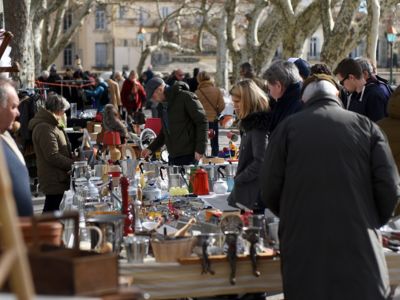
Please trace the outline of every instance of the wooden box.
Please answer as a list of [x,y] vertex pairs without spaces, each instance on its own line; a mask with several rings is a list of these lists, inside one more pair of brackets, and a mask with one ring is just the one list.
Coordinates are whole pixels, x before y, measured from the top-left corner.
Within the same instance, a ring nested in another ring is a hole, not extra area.
[[[56,212],[53,214],[44,214],[32,217],[33,237],[33,244],[28,253],[31,270],[36,292],[39,294],[56,295],[100,295],[117,291],[118,287],[118,263],[116,254],[100,254],[93,252],[79,250],[79,213],[75,211],[62,212],[64,213]],[[74,219],[74,249],[69,249],[55,246],[39,244],[38,227],[38,222],[45,222],[54,220],[69,219]]]
[[29,252],[29,258],[35,289],[38,294],[57,295],[99,295],[117,291],[118,287],[118,267],[117,256],[113,254],[99,254],[87,251],[76,251],[72,249],[57,249],[48,247],[42,248],[40,252]]

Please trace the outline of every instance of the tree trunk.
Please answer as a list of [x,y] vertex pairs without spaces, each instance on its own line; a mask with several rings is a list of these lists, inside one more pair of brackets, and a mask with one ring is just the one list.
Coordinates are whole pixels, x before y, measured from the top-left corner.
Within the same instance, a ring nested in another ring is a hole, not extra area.
[[229,76],[229,65],[228,63],[229,51],[227,47],[227,35],[226,31],[227,21],[227,16],[224,10],[221,17],[217,32],[217,43],[216,72],[216,76],[215,80],[218,87],[223,88],[227,90],[229,86],[228,78]]
[[137,67],[137,74],[142,74],[144,67],[145,63],[147,59],[150,55],[151,54],[150,47],[146,47],[146,49],[143,49],[145,50],[141,52],[141,54]]
[[26,0],[21,0],[17,1],[3,1],[5,21],[5,28],[14,34],[14,37],[11,43],[12,51],[10,55],[13,60],[19,62],[21,66],[21,72],[13,74],[21,80],[22,86],[27,87],[33,87],[34,83],[34,53],[32,45],[32,34],[31,25],[32,21],[30,15],[30,1]]
[[368,3],[368,22],[369,28],[367,36],[367,56],[372,64],[376,67],[376,51],[378,42],[379,32],[380,7],[379,0],[369,0]]

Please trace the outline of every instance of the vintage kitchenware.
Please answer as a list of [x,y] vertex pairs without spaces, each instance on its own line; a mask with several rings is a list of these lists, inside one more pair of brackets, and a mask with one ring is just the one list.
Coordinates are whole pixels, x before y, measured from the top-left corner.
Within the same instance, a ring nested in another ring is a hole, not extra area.
[[43,222],[52,221],[56,219],[66,219],[73,218],[74,222],[74,247],[71,249],[66,249],[61,247],[39,246],[36,239],[37,235],[34,236],[34,245],[29,251],[29,260],[36,292],[40,294],[55,295],[89,295],[111,293],[115,293],[118,287],[118,264],[116,255],[108,254],[100,254],[92,252],[79,250],[79,213],[70,211],[62,213],[58,212],[53,214],[48,213],[33,217],[33,222],[34,232],[36,232],[38,222]]
[[243,237],[250,243],[249,252],[252,264],[253,274],[254,276],[259,277],[260,275],[260,271],[258,271],[257,266],[257,258],[256,245],[259,241],[259,228],[255,227],[249,227],[244,229]]
[[161,198],[161,189],[160,189],[156,186],[155,182],[151,183],[149,182],[143,190],[143,204],[146,205],[150,205],[155,201]]
[[[119,215],[113,214],[109,214],[93,215],[89,216],[86,220],[86,224],[89,226],[95,226],[99,227],[102,232],[103,236],[103,245],[100,247],[105,251],[103,252],[111,251],[116,254],[120,252],[123,239],[123,228],[125,216],[120,214]],[[96,242],[96,236],[91,236],[94,242]]]
[[143,263],[144,259],[148,254],[149,246],[149,237],[145,236],[128,236],[124,237],[124,244],[126,252],[128,262],[133,263]]
[[75,161],[72,166],[72,172],[73,178],[89,177],[90,169],[90,168],[88,165],[87,161]]
[[199,167],[191,178],[191,183],[193,187],[193,193],[197,195],[208,195],[209,193],[209,187],[208,174],[204,169],[200,168]]
[[[80,250],[88,250],[88,251],[92,250],[96,251],[100,250],[100,246],[102,245],[103,239],[102,231],[97,227],[95,226],[84,226],[86,227],[81,227],[79,230],[79,237],[80,241],[79,246]],[[92,236],[96,236],[96,237],[95,241],[92,241]],[[94,235],[90,232],[93,231],[96,233]]]
[[226,181],[222,179],[218,179],[214,184],[213,188],[214,192],[214,193],[219,194],[224,194],[228,192],[228,186]]
[[180,258],[189,257],[195,244],[195,237],[182,237],[184,238],[170,239],[160,240],[152,239],[151,242],[153,253],[157,262],[176,262]]

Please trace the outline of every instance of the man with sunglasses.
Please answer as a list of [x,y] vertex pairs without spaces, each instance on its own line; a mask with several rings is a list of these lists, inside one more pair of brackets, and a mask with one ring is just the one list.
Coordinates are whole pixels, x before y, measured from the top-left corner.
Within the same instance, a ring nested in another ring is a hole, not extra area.
[[338,65],[334,71],[334,73],[341,84],[347,92],[347,97],[343,97],[342,99],[345,109],[367,116],[371,120],[375,122],[385,117],[386,109],[386,101],[378,85],[369,85],[365,79],[360,64],[355,60],[351,58],[344,58]]

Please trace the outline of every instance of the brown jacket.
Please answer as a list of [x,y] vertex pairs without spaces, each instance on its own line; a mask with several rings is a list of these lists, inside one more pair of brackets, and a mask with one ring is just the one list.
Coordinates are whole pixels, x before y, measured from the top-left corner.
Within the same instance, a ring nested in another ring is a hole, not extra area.
[[118,83],[111,79],[109,79],[107,80],[109,92],[111,103],[111,105],[112,103],[118,112],[118,106],[122,106],[120,91]]
[[203,81],[200,82],[196,91],[195,92],[203,106],[206,113],[207,121],[211,122],[215,120],[217,116],[217,111],[219,115],[224,109],[225,105],[222,93],[219,88],[215,87],[211,81]]
[[[398,170],[400,170],[400,87],[398,87],[391,96],[389,100],[388,107],[388,114],[389,116],[377,122],[378,124],[386,135],[394,158],[397,166]],[[400,215],[400,205],[398,205],[395,212],[395,215]]]
[[65,132],[59,125],[57,120],[53,114],[45,109],[41,109],[29,123],[29,129],[32,130],[32,137],[36,158],[38,176],[41,190],[47,195],[63,194],[65,190],[68,190],[70,181],[68,172],[74,162],[71,155],[71,146],[68,138]]

